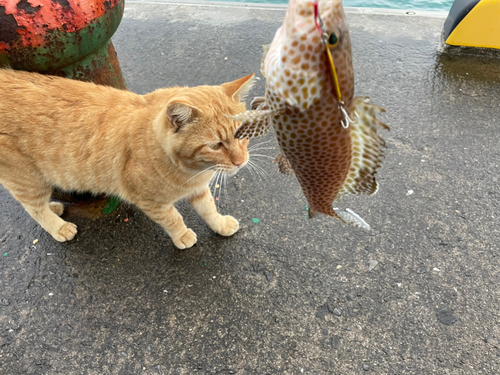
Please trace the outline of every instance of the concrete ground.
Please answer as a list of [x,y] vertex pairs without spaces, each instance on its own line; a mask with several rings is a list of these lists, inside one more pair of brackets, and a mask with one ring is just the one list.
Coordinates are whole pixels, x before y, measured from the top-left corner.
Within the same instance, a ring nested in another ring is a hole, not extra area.
[[[373,231],[366,233],[326,217],[306,219],[306,202],[295,179],[280,175],[275,165],[262,163],[267,179],[245,171],[231,179],[220,199],[220,210],[241,220],[241,229],[233,238],[223,238],[211,232],[184,201],[178,205],[188,225],[198,233],[198,246],[185,251],[176,250],[164,232],[134,207],[122,205],[113,214],[94,217],[71,207],[65,217],[79,226],[77,240],[61,245],[44,232],[6,191],[0,188],[0,374],[365,374],[498,374],[500,366],[500,299],[499,218],[500,126],[498,120],[500,97],[500,61],[484,57],[441,56],[437,51],[445,18],[349,11],[358,95],[370,95],[372,102],[386,108],[384,119],[393,129],[384,135],[389,151],[379,177],[381,188],[377,196],[346,199],[339,207],[350,207],[371,224]],[[269,43],[285,15],[282,7],[164,5],[128,2],[122,23],[113,39],[129,88],[140,94],[171,85],[219,84],[259,70],[262,44]],[[251,97],[264,93],[264,81],[261,75]],[[275,143],[263,151],[273,157],[277,152]]]

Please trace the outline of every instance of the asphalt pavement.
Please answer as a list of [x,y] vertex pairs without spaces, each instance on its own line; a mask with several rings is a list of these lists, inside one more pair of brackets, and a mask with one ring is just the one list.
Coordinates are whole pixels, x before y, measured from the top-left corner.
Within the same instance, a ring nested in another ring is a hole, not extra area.
[[[214,234],[184,201],[177,205],[188,226],[198,233],[198,244],[189,250],[177,250],[163,230],[133,206],[122,204],[112,214],[100,215],[97,201],[95,211],[70,206],[64,218],[77,224],[80,231],[73,242],[58,244],[0,186],[0,374],[259,374],[498,374],[500,366],[499,183],[500,161],[500,60],[484,56],[447,55],[439,52],[444,16],[348,10],[352,37],[357,95],[367,96],[388,111],[382,117],[392,130],[383,134],[388,146],[387,157],[379,175],[380,191],[376,196],[345,199],[338,207],[353,209],[373,227],[368,233],[327,217],[307,218],[306,202],[295,179],[278,174],[277,167],[263,158],[259,163],[266,173],[253,175],[247,169],[229,180],[227,190],[218,191],[220,211],[240,219],[240,231],[228,239]],[[264,94],[264,79],[260,74],[261,46],[270,42],[286,11],[280,6],[196,5],[128,2],[122,23],[113,39],[129,90],[143,94],[160,87],[225,83],[256,71],[260,77],[250,97]],[[279,152],[271,134],[252,143],[270,141],[260,153],[273,157]]]

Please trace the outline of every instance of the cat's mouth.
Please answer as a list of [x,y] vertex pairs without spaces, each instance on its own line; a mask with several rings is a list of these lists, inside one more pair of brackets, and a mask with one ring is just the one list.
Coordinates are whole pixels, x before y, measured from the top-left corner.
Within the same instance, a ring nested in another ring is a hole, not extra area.
[[230,169],[226,172],[229,177],[231,177],[235,175],[247,165],[248,161],[248,160],[243,163],[239,165],[236,165]]

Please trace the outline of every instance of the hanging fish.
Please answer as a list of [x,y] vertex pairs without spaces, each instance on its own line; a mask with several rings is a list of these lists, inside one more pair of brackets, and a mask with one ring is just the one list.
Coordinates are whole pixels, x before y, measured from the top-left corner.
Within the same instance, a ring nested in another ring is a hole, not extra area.
[[253,110],[230,117],[234,120],[243,122],[235,134],[235,138],[250,138],[266,135],[273,126],[281,151],[275,160],[281,173],[296,176],[309,204],[309,218],[321,213],[368,230],[370,225],[349,209],[344,211],[334,208],[332,204],[348,195],[366,194],[371,195],[377,192],[378,184],[375,180],[375,175],[385,155],[383,148],[386,144],[376,131],[390,128],[375,118],[384,109],[370,104],[367,97],[354,97],[354,80],[350,37],[341,0],[290,0],[283,25],[278,29],[270,47],[265,46],[261,70],[266,79],[265,97],[256,97],[252,103]]

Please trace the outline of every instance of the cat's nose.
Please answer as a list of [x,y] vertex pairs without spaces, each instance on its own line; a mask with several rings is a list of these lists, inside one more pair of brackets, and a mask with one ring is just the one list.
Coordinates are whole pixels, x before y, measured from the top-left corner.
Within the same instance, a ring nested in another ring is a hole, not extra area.
[[233,162],[234,165],[239,168],[243,163],[237,163]]

